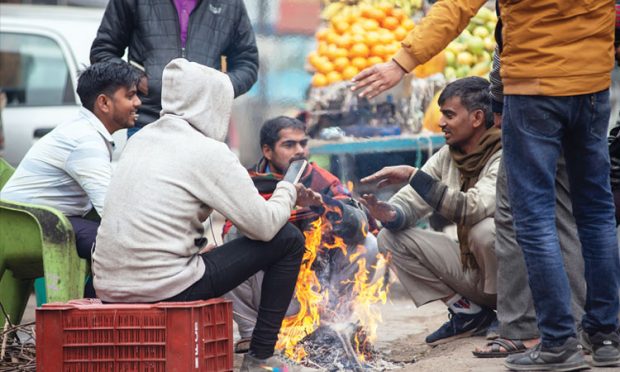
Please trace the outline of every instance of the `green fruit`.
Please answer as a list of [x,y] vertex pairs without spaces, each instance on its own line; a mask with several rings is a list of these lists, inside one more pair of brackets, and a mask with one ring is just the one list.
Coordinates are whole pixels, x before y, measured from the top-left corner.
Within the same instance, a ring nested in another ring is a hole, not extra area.
[[492,58],[490,53],[489,53],[485,51],[479,55],[478,54],[477,61],[479,63],[483,62],[486,63],[490,63]]
[[474,63],[474,58],[472,54],[466,51],[462,52],[457,55],[457,63],[459,66],[459,68],[465,66],[469,66]]
[[468,51],[472,53],[474,55],[480,55],[485,49],[485,45],[483,39],[477,36],[473,36],[468,40],[467,47]]
[[456,60],[456,55],[453,51],[449,50],[446,50],[444,53],[446,65],[449,66],[455,66]]
[[458,78],[462,78],[468,76],[470,71],[471,70],[469,66],[461,65],[456,71],[456,77]]
[[449,66],[444,69],[444,75],[446,79],[448,81],[456,79],[457,75],[456,69],[450,66]]
[[480,26],[476,26],[478,27],[475,27],[472,33],[473,35],[483,39],[487,37],[490,33],[489,31],[486,27]]
[[495,49],[496,44],[495,40],[493,36],[489,36],[484,39],[484,48],[486,51],[491,52]]

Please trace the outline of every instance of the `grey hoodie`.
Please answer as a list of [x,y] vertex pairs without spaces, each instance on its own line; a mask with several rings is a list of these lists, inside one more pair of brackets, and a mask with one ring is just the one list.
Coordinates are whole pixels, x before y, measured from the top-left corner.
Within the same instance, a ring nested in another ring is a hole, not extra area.
[[181,292],[203,276],[206,267],[198,254],[204,231],[202,224],[214,209],[230,220],[249,238],[268,242],[285,225],[296,200],[296,190],[290,182],[280,182],[271,198],[267,201],[260,196],[244,167],[223,141],[227,132],[233,98],[233,87],[228,77],[217,70],[176,58],[165,67],[163,74],[161,118],[132,136],[124,150],[113,175],[105,201],[105,215],[98,230],[97,243],[92,262],[95,289],[102,300],[113,302],[154,302],[171,297]]

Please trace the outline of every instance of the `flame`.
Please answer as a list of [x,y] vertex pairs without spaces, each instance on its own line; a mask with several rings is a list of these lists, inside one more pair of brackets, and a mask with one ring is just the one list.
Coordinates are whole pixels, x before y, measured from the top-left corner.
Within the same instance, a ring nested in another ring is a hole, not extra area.
[[353,192],[354,188],[354,183],[350,180],[349,179],[346,183],[346,185],[347,189],[351,192]]
[[[333,235],[333,242],[325,242],[323,237],[332,235],[333,229],[326,215],[328,211],[340,214],[340,210],[326,204],[326,212],[319,218],[311,223],[309,230],[304,232],[306,240],[306,248],[296,285],[295,297],[299,303],[300,309],[297,314],[286,318],[283,321],[276,348],[284,352],[287,357],[297,362],[302,361],[307,354],[300,342],[308,335],[314,332],[319,326],[321,322],[321,315],[336,315],[332,318],[337,318],[339,310],[349,309],[346,314],[352,316],[354,322],[358,321],[363,331],[359,331],[354,335],[355,349],[361,362],[367,360],[364,350],[368,350],[367,343],[376,341],[377,328],[382,319],[380,313],[373,308],[375,304],[381,303],[385,304],[387,300],[388,288],[384,275],[379,274],[386,271],[387,260],[383,255],[378,254],[375,269],[375,276],[379,279],[370,280],[365,258],[361,256],[367,251],[363,245],[359,245],[356,250],[348,255],[349,262],[357,262],[358,268],[353,280],[349,279],[341,282],[343,284],[352,284],[351,296],[347,296],[333,309],[328,308],[329,296],[329,290],[322,287],[312,267],[321,249],[340,249],[343,255],[347,256],[347,245],[341,237]],[[361,229],[366,235],[366,223]]]

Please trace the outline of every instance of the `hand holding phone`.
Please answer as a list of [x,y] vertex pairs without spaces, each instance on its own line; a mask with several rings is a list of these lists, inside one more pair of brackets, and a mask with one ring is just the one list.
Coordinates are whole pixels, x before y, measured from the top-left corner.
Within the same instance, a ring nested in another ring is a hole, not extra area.
[[303,159],[299,159],[291,162],[283,178],[284,181],[290,182],[294,184],[298,183],[301,178],[302,177],[307,166],[307,160]]

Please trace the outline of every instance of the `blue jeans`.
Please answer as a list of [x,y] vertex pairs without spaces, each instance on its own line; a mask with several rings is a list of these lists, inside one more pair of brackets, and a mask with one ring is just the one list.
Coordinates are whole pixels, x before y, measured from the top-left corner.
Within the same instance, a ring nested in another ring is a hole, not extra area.
[[564,97],[530,96],[506,96],[503,120],[503,154],[506,167],[510,202],[513,214],[517,240],[524,254],[543,347],[560,346],[569,337],[576,336],[571,311],[571,293],[561,253],[555,221],[555,180],[557,160],[563,150],[565,155],[573,208],[585,263],[585,278],[587,286],[585,314],[582,320],[583,329],[590,333],[615,331],[618,326],[620,264],[615,226],[614,204],[610,186],[610,164],[606,136],[610,113],[609,92],[606,90],[598,93]]

